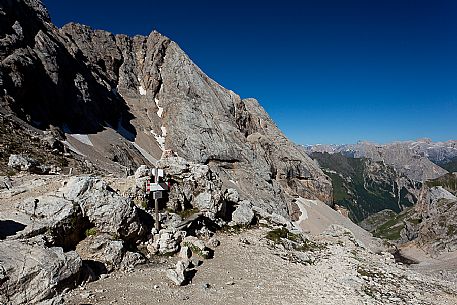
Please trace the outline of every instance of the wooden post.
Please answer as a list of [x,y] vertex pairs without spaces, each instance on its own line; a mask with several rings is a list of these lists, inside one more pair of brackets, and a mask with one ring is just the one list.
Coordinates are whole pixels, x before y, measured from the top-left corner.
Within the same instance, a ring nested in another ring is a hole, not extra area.
[[[159,207],[158,200],[157,196],[154,196],[155,204],[155,224],[155,228],[157,231],[157,233],[160,229],[159,214]],[[158,168],[155,168],[154,171],[154,182],[157,183],[158,183]]]

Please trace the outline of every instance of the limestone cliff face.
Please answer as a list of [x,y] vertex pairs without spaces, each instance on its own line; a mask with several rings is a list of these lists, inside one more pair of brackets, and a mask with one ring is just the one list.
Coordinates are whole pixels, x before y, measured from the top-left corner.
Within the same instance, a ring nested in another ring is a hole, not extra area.
[[404,226],[401,232],[401,241],[405,242],[412,241],[420,246],[424,250],[432,254],[449,251],[453,251],[457,250],[457,198],[455,194],[457,191],[457,174],[449,174],[427,182],[423,187],[420,194],[418,202],[407,214],[407,217],[403,220]]
[[457,198],[451,193],[446,190],[441,186],[432,187],[424,186],[418,204],[409,212],[409,216],[404,221],[404,227],[401,233],[402,241],[407,242],[412,241],[420,246],[424,250],[429,253],[434,254],[441,252],[451,252],[457,250],[457,223],[456,219],[457,211]]
[[45,9],[38,0],[5,1],[1,9],[0,48],[1,110],[15,115],[42,129],[53,126],[65,131],[69,142],[90,159],[132,167],[142,163],[152,163],[161,158],[163,152],[169,150],[190,161],[209,165],[222,179],[226,187],[236,187],[242,196],[268,211],[287,215],[293,195],[330,202],[332,198],[331,183],[315,163],[299,148],[285,137],[255,99],[243,100],[235,93],[222,87],[203,73],[173,41],[154,31],[148,37],[116,35],[77,24],[69,24],[60,29],[53,26]]

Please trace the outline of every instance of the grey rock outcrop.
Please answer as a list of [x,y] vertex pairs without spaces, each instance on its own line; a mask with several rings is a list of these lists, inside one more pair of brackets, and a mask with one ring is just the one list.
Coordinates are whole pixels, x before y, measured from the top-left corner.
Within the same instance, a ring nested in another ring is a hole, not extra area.
[[47,166],[42,165],[37,161],[29,157],[20,155],[16,155],[12,154],[9,158],[8,165],[10,167],[20,171],[27,171],[31,173],[40,174],[45,174],[50,172],[51,168]]
[[81,240],[85,230],[89,224],[88,220],[84,216],[80,206],[71,201],[51,193],[50,195],[41,196],[36,198],[29,198],[18,204],[15,208],[32,218],[33,224],[28,226],[25,231],[19,235],[23,237],[30,237],[45,233],[49,243],[56,246],[60,246],[66,249],[72,249]]
[[112,234],[130,242],[136,242],[147,233],[139,218],[138,210],[133,203],[119,195],[108,186],[107,183],[99,178],[82,176],[84,177],[75,177],[70,179],[65,186],[58,191],[65,199],[70,200],[81,207],[83,213],[96,228],[102,233]]
[[85,272],[89,281],[96,280],[106,274],[114,271],[115,270],[130,270],[138,265],[146,262],[145,256],[137,252],[128,251],[124,241],[107,234],[98,233],[92,236],[89,236],[78,244],[76,248],[76,251],[84,261]]
[[247,225],[251,224],[255,216],[253,210],[252,210],[250,202],[246,200],[239,202],[239,205],[232,214],[232,221],[233,221],[238,225]]
[[82,264],[80,257],[73,251],[67,252],[63,252],[62,248],[48,248],[37,245],[30,245],[25,242],[16,240],[0,241],[0,262],[3,278],[0,282],[0,302],[6,304],[34,304],[44,301],[48,301],[59,294],[65,287],[71,287],[77,283]]
[[159,253],[162,254],[171,254],[176,252],[179,250],[179,246],[184,237],[185,237],[186,233],[185,231],[181,231],[174,229],[163,229],[159,231],[159,233],[154,235],[152,243],[148,247],[149,252],[153,254]]
[[221,180],[209,166],[191,162],[179,157],[172,157],[163,159],[158,162],[158,166],[164,169],[168,179],[171,180],[172,186],[169,192],[169,200],[168,204],[169,208],[179,211],[194,207],[203,212],[207,212],[213,218],[222,208],[222,203],[223,197],[221,189],[223,184]]
[[58,191],[41,196],[29,198],[16,205],[17,211],[30,217],[32,225],[28,225],[23,231],[19,232],[17,238],[28,238],[42,234],[45,235],[49,244],[69,249],[74,248],[78,242],[84,238],[85,231],[93,227],[100,233],[105,233],[130,243],[137,243],[145,237],[147,229],[140,218],[138,209],[134,204],[111,189],[108,184],[99,178],[83,176],[70,178]]
[[420,246],[424,250],[433,255],[442,252],[457,251],[457,197],[450,193],[440,186],[436,187],[424,188],[418,203],[410,213],[409,217],[405,221],[405,228],[400,232],[405,242],[412,240]]
[[104,273],[111,272],[120,267],[125,253],[124,242],[121,240],[116,240],[111,236],[107,234],[97,234],[93,236],[89,236],[77,245],[76,252],[80,255],[82,259],[87,260],[98,262],[103,264],[105,270],[96,270]]
[[17,169],[17,170],[28,171],[38,166],[38,162],[36,160],[26,157],[19,155],[10,155],[8,165],[9,167]]

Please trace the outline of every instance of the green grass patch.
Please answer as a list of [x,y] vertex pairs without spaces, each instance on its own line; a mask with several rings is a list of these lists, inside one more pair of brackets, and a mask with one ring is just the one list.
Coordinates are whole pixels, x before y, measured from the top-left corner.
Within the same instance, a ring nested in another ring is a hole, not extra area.
[[[408,218],[412,210],[409,209],[395,216],[380,226],[375,230],[374,229],[373,235],[377,237],[382,238],[389,240],[399,240],[401,236],[400,237],[400,233],[404,227],[404,220]],[[420,220],[412,219],[408,219],[411,223],[420,222]]]
[[304,238],[301,235],[290,232],[287,228],[280,228],[269,231],[265,237],[272,241],[276,244],[284,244],[282,239],[286,239],[293,242],[292,243],[293,250],[305,252],[310,251],[315,251],[324,249],[325,247],[317,243]]
[[191,250],[193,254],[195,254],[205,259],[208,259],[209,257],[209,252],[207,251],[201,250],[200,248],[189,242],[185,242],[184,241],[183,246],[187,247]]
[[449,173],[442,176],[432,180],[430,180],[426,182],[427,186],[432,187],[442,186],[444,188],[453,193],[457,192],[457,175],[456,175],[452,173]]
[[98,230],[94,227],[90,228],[85,230],[85,236],[87,237],[96,235],[97,231]]
[[189,209],[187,209],[180,211],[175,212],[183,219],[186,219],[199,212],[199,209],[197,208],[193,208]]
[[281,228],[275,229],[268,232],[266,236],[267,239],[271,240],[275,243],[280,243],[282,237],[283,238],[288,239],[295,242],[299,242],[303,241],[303,240],[300,235],[292,233],[286,228]]

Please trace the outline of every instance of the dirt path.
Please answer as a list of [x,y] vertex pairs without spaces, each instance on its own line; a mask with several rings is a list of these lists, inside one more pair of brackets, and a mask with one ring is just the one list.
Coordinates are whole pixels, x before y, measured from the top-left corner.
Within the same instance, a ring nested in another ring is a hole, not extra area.
[[[243,232],[239,235],[219,235],[221,245],[217,248],[213,259],[205,260],[198,269],[190,284],[182,287],[176,287],[165,277],[165,270],[174,265],[175,258],[162,258],[163,262],[140,267],[129,273],[117,272],[102,280],[88,284],[85,289],[76,289],[66,296],[67,304],[241,304],[402,304],[410,303],[405,298],[416,304],[457,304],[456,292],[449,292],[450,287],[434,283],[430,284],[420,275],[411,274],[404,266],[397,266],[391,258],[371,253],[367,254],[365,248],[355,249],[346,241],[331,242],[332,237],[323,238],[329,244],[328,249],[318,254],[312,254],[317,258],[314,264],[295,263],[290,260],[285,250],[271,248],[264,237],[268,229],[262,228]],[[366,261],[371,266],[380,265],[374,261],[383,262],[381,266],[386,270],[386,285],[376,280],[377,274],[362,274],[359,269]],[[380,297],[376,297],[376,285],[382,286],[379,290],[386,289]],[[396,291],[397,284],[402,284],[404,291]],[[395,278],[397,273],[405,284]],[[436,302],[437,296],[440,301]]]

